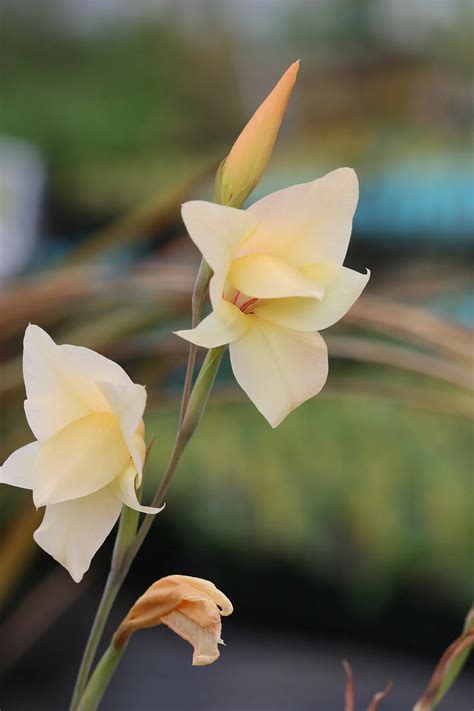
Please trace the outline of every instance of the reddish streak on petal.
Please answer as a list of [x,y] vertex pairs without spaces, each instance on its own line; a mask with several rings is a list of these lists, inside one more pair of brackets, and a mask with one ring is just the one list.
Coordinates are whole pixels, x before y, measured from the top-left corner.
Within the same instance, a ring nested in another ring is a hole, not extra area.
[[236,305],[236,303],[239,297],[241,292],[238,290],[237,290],[232,300],[232,304]]
[[240,308],[240,310],[244,313],[246,313],[246,310],[259,300],[256,298],[251,298],[245,302]]

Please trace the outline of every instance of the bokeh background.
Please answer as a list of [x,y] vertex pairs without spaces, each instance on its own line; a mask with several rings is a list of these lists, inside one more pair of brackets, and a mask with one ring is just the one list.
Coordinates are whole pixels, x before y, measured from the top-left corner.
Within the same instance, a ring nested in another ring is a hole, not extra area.
[[[147,433],[156,437],[148,468],[146,498],[151,496],[171,447],[186,356],[185,344],[170,333],[189,322],[189,300],[198,258],[180,222],[179,204],[190,197],[212,198],[214,171],[243,125],[291,61],[302,58],[299,78],[272,162],[251,200],[274,189],[314,178],[345,164],[357,169],[362,194],[347,265],[374,272],[366,293],[345,320],[325,333],[332,356],[328,387],[273,431],[234,385],[227,362],[221,372],[209,410],[176,475],[167,503],[133,568],[112,621],[156,578],[176,572],[210,578],[235,602],[235,615],[225,622],[226,649],[218,663],[209,669],[191,669],[188,646],[161,628],[137,634],[104,701],[104,711],[132,709],[239,711],[342,709],[344,682],[341,660],[347,656],[353,665],[360,708],[391,678],[395,688],[380,707],[386,711],[410,708],[420,695],[442,650],[458,635],[472,595],[474,513],[472,476],[472,286],[470,279],[474,217],[472,159],[472,6],[461,0],[105,0],[4,0],[2,11],[0,259],[1,458],[31,439],[22,410],[21,339],[28,321],[44,326],[58,342],[88,345],[120,362],[148,390]],[[33,543],[31,535],[43,514],[34,510],[28,491],[0,488],[0,706],[7,711],[65,709],[111,551],[110,540],[99,553],[82,584],[76,585]],[[474,691],[467,672],[441,709],[470,710]]]

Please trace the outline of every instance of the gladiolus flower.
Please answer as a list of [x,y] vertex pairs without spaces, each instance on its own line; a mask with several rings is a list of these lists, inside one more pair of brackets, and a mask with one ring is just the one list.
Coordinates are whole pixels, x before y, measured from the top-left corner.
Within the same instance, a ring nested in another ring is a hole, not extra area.
[[220,656],[217,644],[223,644],[221,637],[221,617],[232,614],[233,607],[229,599],[210,582],[203,579],[181,575],[171,575],[156,582],[136,601],[114,635],[113,644],[116,649],[121,649],[133,632],[137,630],[164,624],[192,645],[194,650],[192,664],[197,666],[211,664]]
[[31,489],[36,507],[46,506],[44,518],[34,537],[36,543],[67,569],[75,581],[79,582],[89,567],[92,558],[112,529],[119,516],[123,504],[146,513],[157,513],[159,509],[143,506],[137,500],[136,488],[140,485],[145,454],[143,415],[146,401],[146,388],[133,382],[119,365],[89,349],[70,345],[56,345],[47,333],[37,326],[29,325],[24,336],[23,372],[26,391],[25,412],[30,427],[37,440],[18,449],[10,456],[0,469],[0,483]]
[[210,283],[210,297],[213,310],[195,329],[176,332],[179,336],[199,346],[211,348],[229,344],[232,369],[239,384],[274,428],[296,407],[319,392],[327,379],[328,367],[327,347],[318,331],[333,325],[348,311],[364,289],[370,274],[361,274],[342,266],[350,239],[353,218],[358,198],[358,184],[355,172],[347,167],[331,172],[321,179],[283,189],[267,196],[245,210],[199,201],[187,202],[182,208],[183,219],[190,235],[214,273]]
[[299,69],[299,60],[290,66],[280,79],[274,88],[249,121],[235,142],[229,154],[224,160],[219,168],[216,178],[216,190],[219,202],[226,205],[239,207],[257,185],[271,156],[273,149]]

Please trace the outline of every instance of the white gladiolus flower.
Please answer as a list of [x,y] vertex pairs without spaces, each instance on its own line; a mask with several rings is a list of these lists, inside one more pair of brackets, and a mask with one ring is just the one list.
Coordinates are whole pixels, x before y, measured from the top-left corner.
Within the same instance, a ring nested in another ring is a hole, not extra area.
[[358,181],[353,169],[340,168],[317,180],[283,189],[267,196],[245,210],[199,201],[187,202],[182,208],[183,219],[191,237],[214,272],[210,285],[212,312],[195,329],[180,331],[176,334],[199,346],[210,348],[229,344],[232,369],[239,384],[274,428],[296,407],[319,392],[327,380],[328,360],[326,344],[318,332],[334,324],[348,311],[363,291],[370,274],[361,274],[343,266],[351,234],[352,222],[358,199]]
[[29,324],[24,337],[23,370],[26,391],[25,414],[36,441],[17,449],[0,468],[0,483],[31,489],[36,507],[46,506],[44,518],[34,535],[35,542],[66,568],[76,582],[80,581],[90,565],[92,558],[112,529],[120,514],[123,504],[142,512],[157,513],[159,509],[140,506],[135,489],[140,485],[145,454],[143,415],[146,402],[146,392],[143,386],[134,384],[119,365],[89,349],[70,345],[57,345],[42,328]]

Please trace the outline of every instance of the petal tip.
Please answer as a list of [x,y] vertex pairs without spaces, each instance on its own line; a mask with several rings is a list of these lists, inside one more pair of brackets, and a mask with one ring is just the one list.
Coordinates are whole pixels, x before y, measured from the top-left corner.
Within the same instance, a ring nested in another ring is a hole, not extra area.
[[348,181],[349,181],[353,182],[355,186],[359,187],[359,182],[357,173],[355,169],[347,166],[340,169],[339,170],[344,173],[344,175]]
[[33,532],[33,538],[36,544],[46,553],[50,555],[61,565],[66,569],[71,577],[75,583],[80,583],[90,566],[88,566],[86,570],[81,571],[77,570],[72,566],[68,565],[67,560],[63,560],[58,558],[49,551],[47,547],[42,544],[40,528]]
[[220,656],[218,649],[216,655],[203,655],[193,656],[192,666],[204,666],[209,665],[216,661]]
[[295,81],[300,67],[300,62],[301,62],[300,58],[298,58],[289,66],[286,72],[287,75],[292,77]]
[[44,497],[41,497],[36,494],[34,490],[32,492],[33,503],[36,509],[37,510],[42,507],[46,505],[47,502],[44,499]]
[[48,341],[52,340],[48,333],[41,327],[35,324],[29,322],[25,330],[24,339],[30,339],[34,337],[46,338]]

